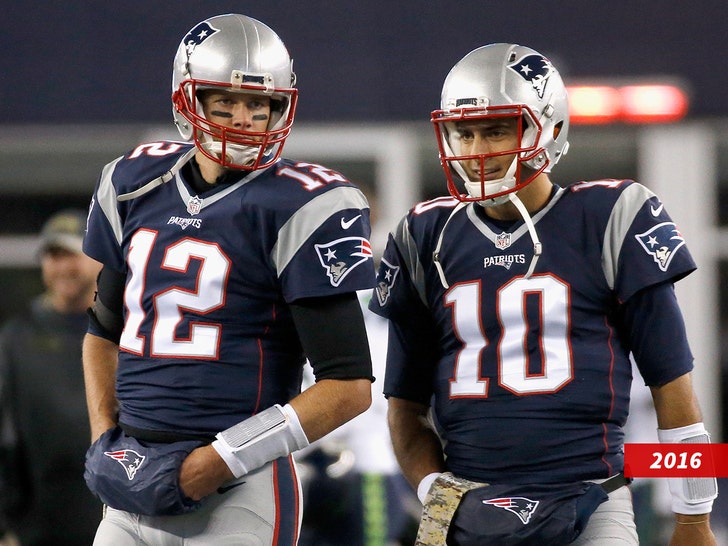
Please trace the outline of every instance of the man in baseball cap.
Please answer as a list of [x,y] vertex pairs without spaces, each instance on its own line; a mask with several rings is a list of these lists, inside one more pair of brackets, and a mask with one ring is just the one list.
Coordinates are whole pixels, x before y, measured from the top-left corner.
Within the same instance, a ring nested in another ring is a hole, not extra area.
[[86,213],[80,210],[66,209],[56,213],[46,220],[41,231],[40,236],[41,241],[40,250],[41,255],[51,249],[57,248],[69,251],[75,254],[82,254],[82,243],[85,232],[86,220]]
[[[85,211],[67,209],[53,214],[42,227],[37,254],[45,290],[9,319],[0,330],[0,544],[13,544],[11,537],[16,537],[20,544],[53,544],[59,546],[91,544],[102,513],[102,505],[87,489],[83,476],[83,462],[90,434],[81,363],[81,347],[88,323],[86,311],[93,303],[100,264],[83,254],[81,249],[86,223]],[[72,502],[58,502],[59,498],[73,499]]]

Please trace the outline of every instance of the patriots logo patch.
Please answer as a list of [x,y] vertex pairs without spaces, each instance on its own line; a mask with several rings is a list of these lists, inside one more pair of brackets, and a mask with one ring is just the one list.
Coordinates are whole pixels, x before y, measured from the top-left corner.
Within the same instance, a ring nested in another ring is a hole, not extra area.
[[539,98],[543,98],[550,75],[556,71],[550,61],[544,57],[536,54],[530,54],[507,66],[515,72],[525,80],[529,82],[538,95]]
[[121,450],[110,452],[104,452],[104,455],[107,456],[121,464],[125,470],[129,480],[133,480],[137,472],[143,463],[146,457],[130,449]]
[[532,516],[535,512],[540,502],[523,497],[506,497],[504,498],[499,498],[482,500],[483,504],[497,507],[508,511],[518,516],[523,524],[528,524]]
[[651,256],[661,271],[666,272],[677,250],[685,244],[685,240],[674,223],[668,222],[663,222],[643,233],[635,235],[640,244],[647,254]]
[[203,21],[189,31],[183,40],[188,56],[193,52],[196,47],[216,33],[220,30],[211,26],[207,21]]
[[346,237],[323,244],[316,244],[314,245],[321,264],[330,279],[332,286],[338,287],[345,277],[360,264],[373,257],[371,246],[367,239],[360,237]]
[[380,267],[377,276],[376,294],[380,306],[382,307],[386,304],[399,272],[400,268],[399,266],[394,266],[382,258]]

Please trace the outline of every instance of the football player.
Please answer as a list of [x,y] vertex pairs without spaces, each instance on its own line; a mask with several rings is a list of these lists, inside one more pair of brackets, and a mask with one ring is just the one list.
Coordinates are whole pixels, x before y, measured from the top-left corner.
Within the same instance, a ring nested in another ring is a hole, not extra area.
[[[390,236],[380,267],[372,310],[390,319],[390,338],[384,391],[389,401],[389,424],[398,461],[425,506],[417,544],[625,544],[638,544],[630,495],[623,474],[623,427],[628,417],[632,354],[655,402],[661,442],[707,442],[709,438],[691,382],[692,358],[673,284],[696,269],[681,233],[656,195],[635,181],[606,179],[560,187],[550,180],[551,169],[567,151],[569,122],[566,89],[558,72],[549,60],[533,49],[511,44],[492,44],[473,50],[454,66],[444,81],[440,109],[431,113],[450,195],[415,205]],[[717,490],[715,479],[670,479],[676,522],[672,545],[716,544],[708,519]],[[513,529],[494,539],[500,527]]]
[[[84,396],[84,381],[80,365],[82,340],[87,330],[86,309],[93,303],[99,264],[82,253],[82,244],[86,222],[85,210],[65,209],[52,214],[45,222],[39,236],[40,243],[37,254],[44,290],[0,327],[0,546],[52,544],[59,546],[72,546],[91,543],[101,517],[101,504],[88,490],[83,479],[83,455],[88,446],[89,427]],[[61,496],[73,497],[73,503],[58,503]]]
[[[145,142],[107,165],[102,172],[90,206],[84,251],[103,265],[84,343],[84,366],[93,443],[86,458],[86,482],[108,508],[96,536],[96,545],[171,544],[236,544],[295,545],[301,524],[301,488],[291,454],[364,411],[371,404],[371,363],[362,314],[355,291],[374,287],[375,275],[370,244],[369,208],[363,193],[341,174],[320,165],[280,158],[282,147],[291,130],[297,99],[292,61],[281,39],[266,25],[245,15],[227,14],[201,21],[183,37],[174,59],[172,85],[173,118],[184,141]],[[306,356],[312,364],[317,383],[301,394],[302,367]]]

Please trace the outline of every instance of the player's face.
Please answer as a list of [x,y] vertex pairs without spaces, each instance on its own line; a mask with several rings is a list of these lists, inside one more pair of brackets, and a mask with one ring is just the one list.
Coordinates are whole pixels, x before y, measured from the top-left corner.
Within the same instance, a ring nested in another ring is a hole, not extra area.
[[205,118],[210,121],[226,127],[251,132],[261,132],[266,131],[270,117],[270,98],[256,94],[242,93],[223,91],[209,90],[201,93],[200,98]]
[[480,181],[482,177],[485,181],[494,180],[504,177],[516,154],[503,154],[519,147],[520,143],[519,126],[519,118],[513,117],[504,117],[469,121],[458,123],[457,127],[461,155],[492,154],[502,154],[504,155],[490,155],[482,161],[478,158],[468,159],[460,161],[469,178],[474,181]]

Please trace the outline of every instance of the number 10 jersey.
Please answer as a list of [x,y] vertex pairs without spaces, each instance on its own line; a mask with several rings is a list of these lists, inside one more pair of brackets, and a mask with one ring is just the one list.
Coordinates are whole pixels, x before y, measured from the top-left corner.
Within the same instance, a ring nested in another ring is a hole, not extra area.
[[[450,196],[418,204],[410,211],[390,237],[380,268],[370,309],[394,321],[400,333],[390,340],[384,394],[430,405],[444,445],[448,469],[465,478],[488,482],[548,482],[604,478],[622,469],[623,426],[627,417],[631,382],[630,335],[623,323],[622,304],[645,288],[677,280],[696,268],[680,233],[653,192],[633,181],[605,180],[555,188],[547,205],[532,216],[543,249],[531,276],[526,275],[534,255],[534,245],[524,221],[504,223],[491,220],[479,204],[461,204]],[[655,385],[671,380],[693,368],[688,345],[670,335],[674,325],[657,322],[649,325],[670,358],[638,363],[645,379]]]

